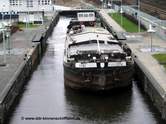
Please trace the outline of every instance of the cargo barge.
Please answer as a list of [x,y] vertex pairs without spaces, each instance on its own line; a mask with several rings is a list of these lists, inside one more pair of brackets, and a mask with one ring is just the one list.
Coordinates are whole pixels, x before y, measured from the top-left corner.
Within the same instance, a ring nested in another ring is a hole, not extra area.
[[96,90],[94,91],[103,90],[101,91],[110,90],[116,88],[120,88],[130,86],[132,82],[132,80],[134,69],[134,62],[131,55],[131,51],[130,49],[126,44],[115,39],[113,35],[111,34],[105,29],[101,27],[88,26],[78,25],[73,25],[73,27],[68,30],[67,33],[65,45],[64,56],[64,70],[65,86],[75,89]]

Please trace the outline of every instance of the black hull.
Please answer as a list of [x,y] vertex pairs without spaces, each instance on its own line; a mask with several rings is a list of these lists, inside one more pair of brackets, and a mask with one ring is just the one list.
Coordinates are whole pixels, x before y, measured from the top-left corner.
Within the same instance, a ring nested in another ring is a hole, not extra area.
[[67,63],[64,63],[64,70],[65,86],[73,89],[82,90],[105,91],[111,90],[113,89],[126,87],[131,86],[132,82],[133,72],[134,74],[134,69],[133,65],[126,67],[111,68],[107,68],[101,69],[102,68],[92,69],[82,69],[74,68],[70,66],[69,67]]

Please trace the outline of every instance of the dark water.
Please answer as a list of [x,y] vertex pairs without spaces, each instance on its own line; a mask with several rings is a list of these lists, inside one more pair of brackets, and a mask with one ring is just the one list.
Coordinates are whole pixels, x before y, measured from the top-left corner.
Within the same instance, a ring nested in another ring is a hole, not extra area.
[[109,94],[88,94],[80,93],[65,89],[64,87],[63,68],[63,54],[64,44],[66,29],[69,19],[62,17],[60,20],[48,42],[49,44],[48,49],[41,63],[36,70],[33,75],[27,86],[25,87],[25,91],[21,99],[10,120],[10,124],[164,124],[158,112],[154,108],[151,103],[140,91],[133,81],[133,88],[126,91],[119,91],[119,93]]

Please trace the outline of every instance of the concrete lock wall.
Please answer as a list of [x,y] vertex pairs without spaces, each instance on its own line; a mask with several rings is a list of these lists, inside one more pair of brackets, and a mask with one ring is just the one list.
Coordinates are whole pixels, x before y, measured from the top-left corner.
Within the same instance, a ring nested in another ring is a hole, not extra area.
[[0,44],[3,40],[3,35],[4,34],[0,33]]
[[55,13],[55,14],[52,18],[52,20],[48,22],[45,26],[46,31],[43,33],[42,32],[42,36],[40,40],[41,44],[41,49],[43,54],[45,51],[47,46],[46,42],[48,38],[52,33],[55,26],[59,20],[59,13]]
[[[33,71],[34,71],[39,62],[40,62],[41,58],[45,51],[46,47],[46,42],[48,38],[51,34],[54,28],[54,27],[57,23],[59,19],[59,15],[57,12],[53,18],[53,20],[48,23],[49,28],[45,30],[44,34],[39,36],[38,39],[38,41],[34,41],[37,43],[34,43],[32,50],[29,53],[25,54],[24,59],[21,64],[17,70],[14,74],[10,81],[10,85],[11,84],[5,92],[6,92],[6,94],[0,104],[0,124],[3,124],[5,119],[6,115],[8,115],[17,97],[22,90],[23,86],[25,85]],[[40,33],[42,33],[41,31]]]
[[[19,93],[22,89],[22,88],[25,84],[28,78],[31,74],[33,71],[32,61],[32,57],[30,56],[26,56],[23,61],[19,67],[10,81],[11,86],[7,88],[9,89],[5,91],[7,92],[6,97],[5,95],[3,101],[0,105],[1,111],[1,122],[2,124],[4,120],[6,115],[10,110],[10,109],[12,106],[14,102],[14,101],[19,94]],[[36,53],[32,53],[32,55],[34,54]],[[36,60],[37,62],[37,59]]]
[[143,69],[138,66],[140,65],[135,65],[136,74],[135,74],[136,76],[134,77],[137,77],[139,87],[140,86],[141,86],[144,92],[147,93],[147,94],[150,98],[153,103],[154,107],[155,105],[156,107],[159,111],[160,112],[163,119],[166,119],[166,98],[164,92],[163,94],[158,91],[155,85],[154,86],[152,82],[150,78],[149,80],[149,77],[142,71]]
[[14,101],[14,100],[18,94],[18,92],[21,88],[21,84],[23,84],[24,76],[21,70],[23,70],[26,64],[26,61],[23,61],[21,65],[20,65],[18,69],[15,73],[13,77],[11,78],[10,82],[11,86],[9,88],[8,86],[8,91],[6,90],[7,93],[2,102],[0,105],[1,111],[0,109],[1,113],[0,111],[1,115],[0,114],[1,118],[0,116],[1,120],[1,123],[3,123],[6,113],[8,112],[11,106]]
[[[139,60],[140,59],[134,58],[135,63],[135,74],[138,80],[139,80],[138,85],[140,85],[144,88],[143,89],[147,94],[150,98],[154,105],[158,109],[161,114],[162,118],[166,120],[166,94],[164,90],[165,89],[161,89],[163,88],[159,86],[157,82],[154,78],[146,69]],[[118,37],[115,31],[112,26],[111,26],[106,22],[108,21],[104,19],[101,14],[98,13],[98,15],[99,15],[102,22],[102,25],[106,28],[107,28],[109,32],[113,33],[113,34],[118,40]],[[134,55],[132,56],[134,57]]]

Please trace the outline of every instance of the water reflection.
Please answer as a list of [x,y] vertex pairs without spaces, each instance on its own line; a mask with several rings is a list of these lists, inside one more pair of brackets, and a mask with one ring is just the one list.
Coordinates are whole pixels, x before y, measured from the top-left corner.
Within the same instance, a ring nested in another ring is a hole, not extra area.
[[164,121],[163,121],[156,116],[154,116],[154,111],[149,108],[149,107],[153,107],[146,104],[150,101],[148,101],[142,96],[138,88],[135,84],[135,82],[132,83],[134,83],[132,89],[128,89],[128,91],[124,90],[125,91],[119,91],[119,93],[101,94],[92,94],[72,91],[71,89],[66,89],[65,95],[66,99],[67,107],[70,111],[73,116],[78,116],[81,118],[81,122],[91,124],[91,123],[98,124],[104,123],[113,124],[157,124],[157,122],[161,122],[158,124],[164,124]]
[[120,120],[125,114],[129,112],[131,105],[132,92],[130,88],[127,92],[126,90],[119,93],[110,93],[106,94],[104,93],[100,94],[96,93],[87,93],[83,92],[73,91],[70,89],[66,89],[65,92],[65,94],[67,106],[71,112],[72,115],[75,116],[79,116],[83,122],[88,123],[103,123],[105,120],[108,124],[108,122],[112,122],[116,120]]

